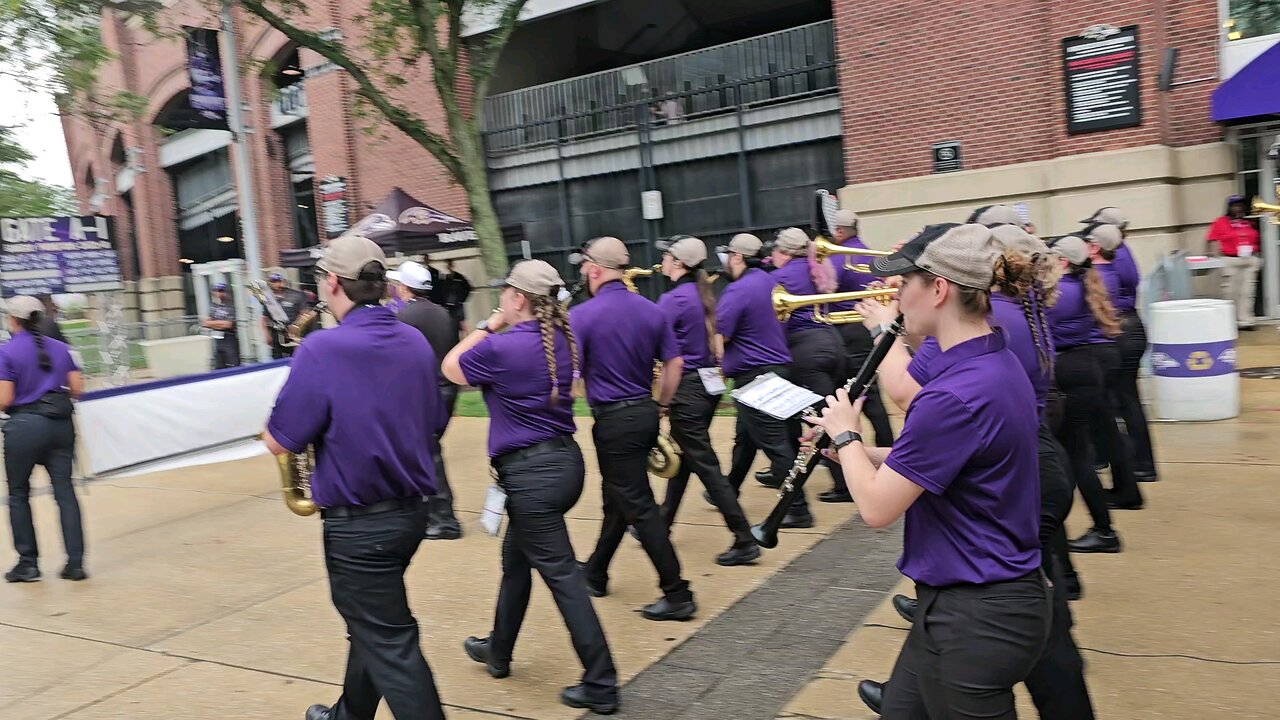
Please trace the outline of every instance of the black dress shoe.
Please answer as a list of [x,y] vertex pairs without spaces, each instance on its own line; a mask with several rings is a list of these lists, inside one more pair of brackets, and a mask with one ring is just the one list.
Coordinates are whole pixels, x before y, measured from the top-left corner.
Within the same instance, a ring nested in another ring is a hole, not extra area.
[[673,602],[664,597],[642,609],[642,615],[647,619],[657,621],[686,621],[692,618],[696,612],[696,603],[692,600],[681,602]]
[[918,600],[897,593],[892,599],[892,604],[896,612],[905,620],[909,623],[914,623],[914,618],[918,605]]
[[1155,470],[1135,470],[1134,474],[1137,481],[1140,482],[1159,482],[1159,477]]
[[438,525],[431,525],[427,530],[425,536],[425,540],[453,540],[460,539],[463,533],[461,528],[457,523],[451,524],[443,523]]
[[840,491],[833,489],[833,490],[822,492],[817,497],[819,501],[826,503],[853,503],[853,498],[849,493]]
[[81,581],[88,578],[87,574],[82,566],[78,566],[66,565],[59,575],[62,579],[74,581]]
[[760,484],[773,489],[781,487],[781,480],[774,479],[772,472],[769,470],[762,470],[755,473],[755,478]]
[[780,525],[780,528],[787,529],[801,529],[814,527],[815,522],[812,514],[807,512],[802,514],[789,512],[784,518]]
[[718,508],[715,502],[710,495],[708,491],[704,490],[702,493],[702,496],[705,502],[710,506]]
[[1107,503],[1109,509],[1116,510],[1141,510],[1144,506],[1144,502],[1140,500],[1135,502],[1123,502],[1115,500],[1108,500]]
[[305,720],[331,720],[332,716],[332,711],[330,707],[319,704],[316,704],[307,709],[305,716]]
[[589,594],[594,597],[599,598],[604,597],[608,595],[607,586],[607,582],[598,584],[592,580],[587,572],[586,564],[579,561],[579,567],[582,574]]
[[1082,596],[1082,586],[1077,574],[1071,574],[1064,577],[1064,587],[1068,601],[1078,601]]
[[18,564],[4,575],[5,579],[8,583],[31,582],[35,582],[40,580],[41,574],[37,566],[31,565]]
[[874,712],[880,716],[883,699],[883,691],[886,684],[868,680],[862,680],[858,686],[858,693],[863,702]]
[[728,550],[716,557],[716,563],[722,566],[735,566],[749,564],[759,558],[761,554],[760,547],[753,542],[749,545],[734,545]]
[[509,662],[495,660],[491,657],[489,639],[470,636],[464,642],[464,651],[473,661],[484,664],[489,674],[496,679],[507,678],[510,674],[510,667]]
[[1117,553],[1121,551],[1121,543],[1115,531],[1104,531],[1093,528],[1079,538],[1068,542],[1069,551],[1079,553]]
[[561,697],[563,703],[570,707],[590,710],[595,713],[606,715],[614,713],[620,704],[616,694],[612,699],[593,697],[589,691],[585,689],[583,685],[578,685],[565,688],[562,692]]

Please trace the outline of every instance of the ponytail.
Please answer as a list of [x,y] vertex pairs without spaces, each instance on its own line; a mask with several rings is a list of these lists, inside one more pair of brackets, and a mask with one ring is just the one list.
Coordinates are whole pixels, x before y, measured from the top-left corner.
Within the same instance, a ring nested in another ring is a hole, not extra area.
[[1039,256],[1030,256],[1007,249],[1004,254],[997,258],[994,268],[993,284],[1000,293],[1012,299],[1020,301],[1024,316],[1036,348],[1041,371],[1052,372],[1052,353],[1047,346],[1048,332],[1042,322],[1042,316],[1035,305],[1043,264],[1039,262]]
[[715,345],[716,325],[715,312],[716,300],[706,271],[700,267],[694,270],[694,281],[697,287],[697,292],[702,306],[704,321],[706,328],[708,349],[711,357],[715,358]]
[[37,350],[38,363],[41,370],[47,372],[52,369],[52,362],[44,345],[44,337],[40,331],[40,323],[43,318],[43,313],[37,312],[27,318],[18,320],[19,325],[31,335]]
[[1095,268],[1087,267],[1080,270],[1083,280],[1086,301],[1096,322],[1106,337],[1114,338],[1121,334],[1121,330],[1117,315],[1108,293],[1099,273]]

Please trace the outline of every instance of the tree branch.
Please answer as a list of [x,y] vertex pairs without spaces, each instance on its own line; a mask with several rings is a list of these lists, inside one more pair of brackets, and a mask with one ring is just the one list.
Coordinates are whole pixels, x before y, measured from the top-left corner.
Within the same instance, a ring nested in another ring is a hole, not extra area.
[[299,46],[313,50],[348,73],[358,86],[357,93],[380,111],[387,120],[429,152],[460,182],[463,175],[463,166],[446,139],[428,128],[427,124],[418,116],[396,105],[346,53],[339,44],[323,39],[316,33],[299,28],[265,6],[263,0],[239,0],[245,9],[279,31]]
[[476,44],[470,55],[470,72],[472,79],[474,101],[477,107],[487,95],[488,85],[502,51],[518,23],[519,14],[529,0],[511,0],[503,12],[497,26],[489,35],[485,42]]

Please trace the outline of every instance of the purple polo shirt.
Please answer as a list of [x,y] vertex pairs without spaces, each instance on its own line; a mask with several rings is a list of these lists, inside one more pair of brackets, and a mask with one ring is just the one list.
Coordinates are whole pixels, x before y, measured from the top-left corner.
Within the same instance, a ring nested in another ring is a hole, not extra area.
[[33,335],[26,331],[19,331],[13,335],[9,342],[0,347],[0,380],[12,382],[14,386],[14,398],[10,407],[26,405],[34,402],[50,392],[60,390],[67,386],[69,373],[80,369],[75,363],[66,344],[47,337],[42,338],[44,348],[51,362],[51,370],[45,371],[40,369],[37,349]]
[[629,292],[620,281],[610,281],[598,289],[593,298],[570,310],[570,321],[579,347],[582,371],[588,402],[593,407],[605,404],[652,396],[654,360],[669,361],[681,355],[672,327],[655,303],[636,293]]
[[558,437],[574,434],[571,355],[567,339],[559,331],[554,334],[554,350],[557,373],[557,403],[551,404],[551,385],[539,323],[533,320],[517,324],[501,334],[491,335],[461,355],[460,366],[468,384],[479,387],[489,412],[488,455],[494,457]]
[[1002,333],[992,333],[960,344],[940,354],[932,365],[934,376],[913,399],[907,411],[903,432],[886,459],[886,465],[926,490],[906,511],[903,554],[897,566],[904,575],[931,586],[1004,581],[1020,577],[1038,568],[1041,563],[1039,536],[1040,486],[1038,475],[1038,424],[1034,416],[1035,396],[1018,359],[1008,350]]
[[[828,261],[835,262],[838,283],[837,292],[848,292],[865,290],[869,284],[877,280],[875,276],[846,268],[846,258],[849,264],[864,264],[872,258],[867,257],[849,256],[834,256]],[[866,245],[857,237],[852,237],[841,243],[841,247],[850,248],[867,249]],[[855,303],[850,301],[832,304],[831,311],[853,310]]]
[[[811,295],[819,293],[812,278],[807,258],[795,257],[771,274],[775,283],[781,285],[786,292],[796,295]],[[829,327],[814,320],[814,307],[808,306],[797,310],[791,314],[786,324],[786,334],[812,329]]]
[[658,304],[673,331],[683,362],[682,371],[686,373],[702,368],[715,366],[714,360],[711,354],[703,308],[694,274],[690,273],[681,277],[672,288],[660,296]]
[[[1042,366],[1035,340],[1027,321],[1021,302],[998,293],[992,293],[992,310],[987,319],[989,324],[1003,334],[1009,350],[1013,353],[1032,385],[1036,402],[1037,416],[1044,411],[1048,391],[1053,379],[1048,369]],[[940,348],[935,338],[927,337],[908,365],[908,373],[923,388],[936,374],[935,366],[941,354]],[[1051,358],[1053,353],[1052,339],[1041,334],[1041,340]],[[1040,306],[1036,305],[1032,309],[1038,319]]]
[[786,365],[791,363],[791,351],[787,349],[787,337],[773,309],[772,295],[775,284],[772,274],[758,268],[750,268],[725,288],[716,307],[716,332],[724,337],[724,358],[719,365],[726,376],[733,378],[753,369],[767,365]]
[[1114,259],[1111,263],[1097,266],[1103,274],[1103,278],[1118,313],[1125,314],[1135,310],[1138,289],[1141,279],[1138,268],[1127,246],[1122,244],[1117,250]]
[[1085,299],[1082,275],[1063,275],[1058,284],[1058,298],[1056,304],[1048,309],[1047,315],[1053,335],[1055,350],[1059,352],[1079,346],[1090,344],[1098,326]]
[[316,446],[316,465],[311,481],[312,498],[320,507],[363,506],[387,500],[420,497],[435,492],[433,452],[437,452],[435,438],[444,429],[447,419],[439,388],[437,362],[431,346],[419,331],[399,321],[388,307],[359,306],[348,312],[338,327],[311,333],[293,355],[289,375],[277,398],[268,423],[268,431],[285,449],[298,454],[308,445]]

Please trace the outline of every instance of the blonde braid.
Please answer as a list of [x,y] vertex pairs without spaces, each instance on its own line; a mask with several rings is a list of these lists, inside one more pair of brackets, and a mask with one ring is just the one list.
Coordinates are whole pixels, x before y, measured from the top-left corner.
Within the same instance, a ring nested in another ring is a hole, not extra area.
[[550,380],[550,391],[549,404],[557,405],[559,401],[558,384],[558,369],[555,355],[554,338],[554,327],[553,312],[551,308],[553,304],[540,297],[533,300],[534,313],[539,325],[546,364]]
[[579,353],[575,338],[569,322],[568,310],[562,306],[556,305],[552,311],[552,318],[567,340],[570,349],[572,373],[575,379],[580,376],[580,368]]

